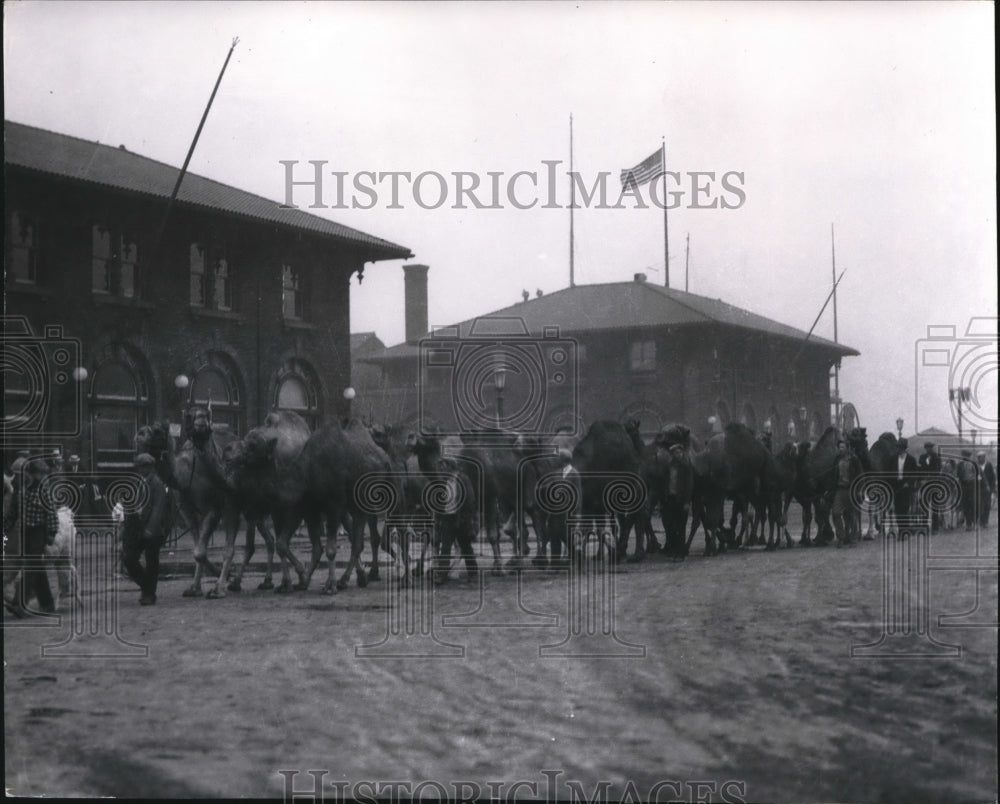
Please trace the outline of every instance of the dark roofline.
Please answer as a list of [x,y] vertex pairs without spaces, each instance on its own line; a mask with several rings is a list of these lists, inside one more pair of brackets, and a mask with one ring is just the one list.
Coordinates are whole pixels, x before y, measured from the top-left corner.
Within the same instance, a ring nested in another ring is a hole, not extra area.
[[[478,318],[501,318],[505,316],[515,316],[526,307],[561,294],[577,292],[583,289],[606,287],[630,287],[640,285],[648,290],[659,294],[684,307],[704,320],[693,322],[666,322],[649,324],[626,321],[612,326],[584,326],[561,329],[562,335],[667,327],[717,326],[747,332],[761,333],[796,343],[804,343],[807,348],[819,348],[838,353],[842,356],[859,356],[860,352],[848,346],[813,335],[806,340],[806,332],[723,301],[671,288],[660,287],[646,282],[639,283],[633,280],[590,284],[564,288],[542,296],[515,303],[506,307],[464,320],[448,327],[462,330]],[[747,324],[741,324],[716,319],[696,306],[685,302],[685,297],[702,300],[711,304],[721,304],[731,309],[790,331],[777,332]],[[376,355],[365,359],[369,362],[378,362],[408,359],[417,354],[418,346],[404,342],[386,348],[382,356]]]
[[[188,171],[183,179],[193,178],[242,197],[273,206],[277,214],[289,218],[303,218],[302,222],[265,217],[245,211],[182,198],[187,187],[183,182],[174,204],[181,207],[216,214],[221,214],[260,225],[269,225],[283,230],[311,235],[321,239],[334,240],[351,246],[372,256],[365,260],[410,259],[415,256],[409,248],[300,209],[283,207],[276,201],[240,188]],[[169,200],[170,194],[166,192],[147,191],[56,170],[48,170],[40,166],[11,160],[9,150],[5,147],[4,152],[5,170],[13,168],[27,172],[106,189],[129,195],[156,200]],[[120,152],[175,173],[175,179],[181,168],[127,149],[6,119],[4,120],[6,143],[8,127],[13,126],[113,152]]]

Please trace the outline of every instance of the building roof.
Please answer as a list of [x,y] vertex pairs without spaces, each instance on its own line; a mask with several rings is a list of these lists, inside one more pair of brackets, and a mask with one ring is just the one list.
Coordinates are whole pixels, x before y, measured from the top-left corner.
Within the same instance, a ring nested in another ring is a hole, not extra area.
[[[53,176],[168,200],[181,169],[126,150],[124,146],[115,147],[6,120],[4,126],[4,157],[6,166],[15,166]],[[368,260],[403,259],[413,256],[408,248],[297,209],[284,208],[277,202],[189,172],[184,177],[175,203],[228,214],[251,220],[307,232],[357,247]]]
[[[558,327],[560,335],[577,335],[591,332],[668,326],[723,325],[800,341],[806,338],[806,332],[772,320],[719,300],[639,281],[576,286],[534,298],[460,323],[446,329],[455,330],[457,337],[468,337],[475,322],[480,321],[475,334],[515,334],[510,331],[483,332],[483,323],[505,326],[508,322],[491,321],[505,318],[523,322],[530,335],[542,335],[545,327]],[[402,359],[417,355],[418,345],[404,343],[389,348],[373,359]],[[824,347],[843,356],[855,356],[860,353],[853,348],[813,335],[808,342],[812,347]]]
[[369,332],[353,333],[350,334],[350,348],[352,356],[359,350],[363,350],[367,352],[384,349],[384,344],[373,330]]

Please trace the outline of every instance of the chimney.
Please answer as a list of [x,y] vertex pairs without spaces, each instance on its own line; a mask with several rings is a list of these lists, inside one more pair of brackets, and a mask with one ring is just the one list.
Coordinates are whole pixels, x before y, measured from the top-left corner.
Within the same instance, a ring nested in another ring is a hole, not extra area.
[[415,344],[428,333],[428,310],[427,277],[429,266],[417,264],[403,266],[404,273],[405,311],[405,338],[407,344]]
[[644,273],[634,273],[634,281],[638,283],[643,283],[647,281],[647,275]]

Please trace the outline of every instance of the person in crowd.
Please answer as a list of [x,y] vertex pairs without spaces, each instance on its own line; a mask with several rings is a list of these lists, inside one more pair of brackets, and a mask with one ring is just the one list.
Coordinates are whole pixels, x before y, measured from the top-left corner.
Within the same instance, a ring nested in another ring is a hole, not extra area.
[[961,508],[961,490],[957,473],[957,464],[954,458],[949,458],[943,462],[942,469],[942,475],[953,480],[955,485],[959,490],[959,496],[955,501],[954,505],[943,513],[943,525],[946,530],[952,530],[957,526],[957,522]]
[[661,515],[665,532],[665,544],[663,550],[674,560],[682,560],[685,556],[685,531],[691,508],[693,470],[683,444],[676,443],[669,446],[669,461],[666,493],[662,504]]
[[917,479],[917,463],[913,456],[908,452],[908,440],[902,437],[898,442],[898,448],[897,463],[892,485],[894,494],[894,511],[897,521],[895,525],[900,526],[900,518],[908,517],[910,513],[915,483]]
[[[925,483],[939,476],[942,470],[942,464],[940,456],[936,453],[936,445],[932,442],[924,442],[924,452],[918,460],[918,469],[921,476],[921,483]],[[923,512],[930,520],[931,533],[942,530],[943,525],[943,518],[940,511],[928,511],[925,503]]]
[[979,479],[979,524],[981,528],[988,528],[989,516],[992,505],[992,500],[996,490],[996,475],[994,466],[987,458],[985,451],[979,451],[976,456]]
[[[133,460],[145,489],[140,491],[139,498],[142,504],[138,511],[125,513],[122,545],[122,559],[129,577],[140,586],[140,605],[155,605],[159,571],[159,555],[166,536],[168,493],[162,481],[155,472],[155,460],[149,454],[141,453]],[[141,563],[140,558],[145,558],[145,566]]]
[[957,475],[961,492],[961,512],[966,531],[972,531],[977,523],[977,506],[978,476],[979,472],[970,449],[962,449],[961,458],[957,466]]
[[53,543],[58,532],[59,524],[55,506],[43,483],[48,472],[47,461],[36,459],[23,463],[24,485],[20,492],[19,516],[23,518],[20,528],[23,540],[22,552],[27,561],[36,560],[32,565],[21,572],[13,596],[15,607],[20,607],[34,596],[42,613],[51,613],[55,611],[55,603],[46,571],[42,563],[47,547]]
[[853,544],[852,534],[848,520],[852,515],[853,507],[851,502],[850,489],[854,474],[853,458],[847,442],[840,438],[837,443],[838,454],[836,464],[836,476],[837,482],[832,501],[831,512],[837,540],[837,546],[849,546]]

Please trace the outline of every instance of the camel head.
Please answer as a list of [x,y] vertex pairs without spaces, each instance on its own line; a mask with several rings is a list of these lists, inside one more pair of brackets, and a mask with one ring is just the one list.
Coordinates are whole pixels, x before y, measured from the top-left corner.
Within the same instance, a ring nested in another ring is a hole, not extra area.
[[184,429],[186,435],[196,447],[203,448],[211,436],[212,431],[210,415],[206,409],[199,407],[192,407],[185,412],[184,421]]

